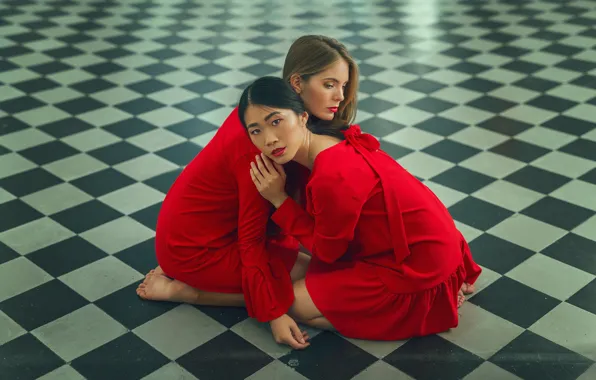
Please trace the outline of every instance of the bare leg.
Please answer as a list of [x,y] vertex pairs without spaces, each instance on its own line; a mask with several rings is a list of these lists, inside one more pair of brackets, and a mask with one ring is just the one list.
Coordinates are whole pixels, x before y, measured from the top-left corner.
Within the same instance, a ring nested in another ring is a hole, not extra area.
[[173,280],[160,273],[156,267],[156,270],[149,272],[143,282],[137,288],[137,295],[142,298],[148,300],[178,302],[198,305],[221,306],[232,306],[241,307],[245,306],[244,298],[243,294],[218,293],[201,291],[177,280]]
[[[208,292],[199,290],[179,281],[168,278],[160,266],[158,266],[147,274],[144,281],[137,287],[137,294],[142,298],[147,300],[179,302],[199,305],[222,306],[245,307],[244,295],[240,293],[236,294]],[[310,256],[303,253],[299,252],[296,262],[290,274],[293,282],[298,280],[304,278],[310,262]]]
[[289,311],[289,315],[293,317],[297,322],[314,327],[327,330],[335,330],[331,323],[326,319],[314,304],[307,290],[304,279],[294,282],[294,288],[295,300]]
[[290,273],[291,278],[293,283],[297,281],[305,278],[308,267],[310,263],[311,257],[305,253],[299,252],[296,262],[293,268]]

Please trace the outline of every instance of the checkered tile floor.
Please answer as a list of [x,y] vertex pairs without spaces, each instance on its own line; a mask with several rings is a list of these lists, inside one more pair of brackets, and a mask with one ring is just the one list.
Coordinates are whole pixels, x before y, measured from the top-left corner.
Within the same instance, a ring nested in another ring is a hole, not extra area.
[[[295,1],[153,0],[147,1],[17,0],[0,2],[0,377],[4,379],[282,379],[596,379],[596,90],[596,1],[421,1]],[[182,168],[201,150],[233,107],[246,83],[261,75],[279,75],[288,46],[297,36],[308,33],[330,34],[346,43],[360,64],[362,77],[358,119],[363,129],[382,139],[383,148],[432,188],[447,205],[485,270],[477,292],[461,310],[461,326],[447,333],[403,342],[372,342],[349,340],[335,334],[313,331],[312,347],[295,353],[274,343],[266,326],[251,321],[244,310],[144,302],[133,292],[145,273],[156,265],[153,250],[154,226],[163,196]]]

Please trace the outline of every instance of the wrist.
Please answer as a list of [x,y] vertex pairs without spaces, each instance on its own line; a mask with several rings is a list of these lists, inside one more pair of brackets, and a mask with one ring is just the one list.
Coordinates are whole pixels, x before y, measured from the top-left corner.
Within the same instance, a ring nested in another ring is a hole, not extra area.
[[277,209],[278,208],[282,205],[289,196],[285,193],[283,195],[271,200],[272,205]]

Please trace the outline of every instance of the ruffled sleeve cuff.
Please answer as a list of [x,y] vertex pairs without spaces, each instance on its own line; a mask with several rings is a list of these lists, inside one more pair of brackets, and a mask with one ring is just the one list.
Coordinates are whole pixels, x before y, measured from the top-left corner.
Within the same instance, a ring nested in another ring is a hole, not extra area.
[[260,322],[268,322],[279,317],[288,312],[294,301],[294,293],[291,279],[287,270],[281,260],[273,260],[265,264],[243,267],[242,276],[242,283],[246,306],[249,316],[256,319]]

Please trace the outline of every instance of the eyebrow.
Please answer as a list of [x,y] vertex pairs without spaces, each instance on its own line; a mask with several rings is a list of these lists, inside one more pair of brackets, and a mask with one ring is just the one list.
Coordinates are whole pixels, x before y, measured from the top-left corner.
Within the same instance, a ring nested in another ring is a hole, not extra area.
[[325,81],[329,80],[333,81],[337,83],[341,83],[340,82],[338,79],[331,77],[326,78],[322,79]]
[[[273,112],[267,115],[264,119],[266,121],[267,121],[272,117],[278,114],[280,114],[280,112],[276,111]],[[256,121],[255,123],[251,123],[251,124],[247,126],[247,129],[258,126],[258,124]]]

